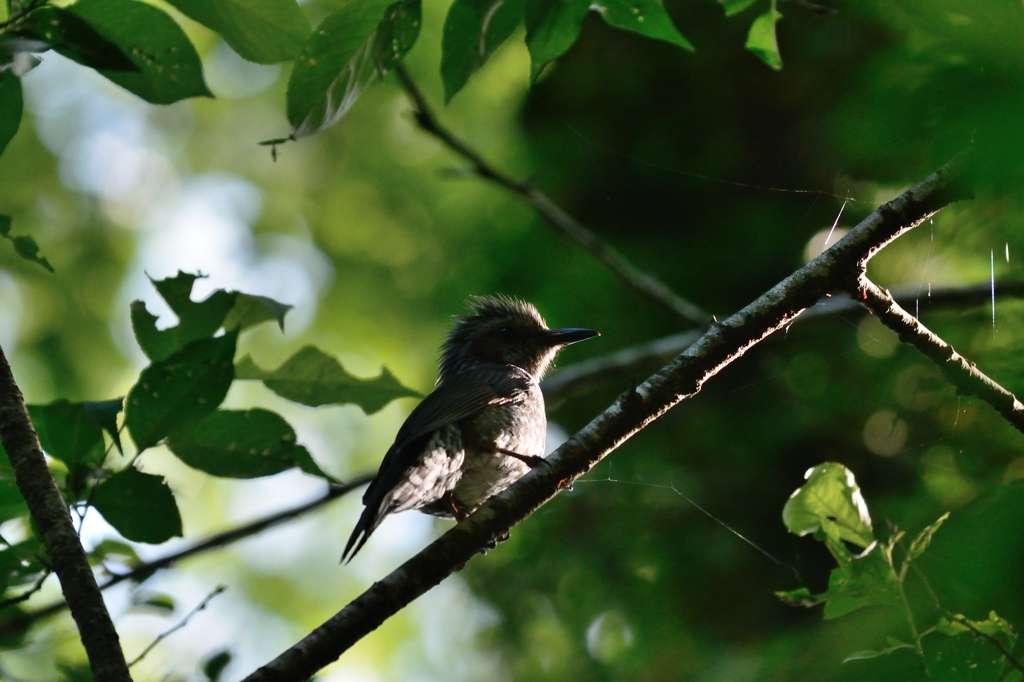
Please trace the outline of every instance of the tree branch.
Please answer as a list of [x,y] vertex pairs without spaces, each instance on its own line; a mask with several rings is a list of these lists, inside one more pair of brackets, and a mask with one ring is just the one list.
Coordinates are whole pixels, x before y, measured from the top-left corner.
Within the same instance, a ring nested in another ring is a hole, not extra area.
[[[227,531],[216,534],[194,545],[149,562],[144,563],[125,573],[114,575],[98,586],[101,591],[125,581],[143,581],[159,570],[169,567],[186,558],[214,549],[226,546],[284,522],[297,518],[326,504],[370,482],[375,474],[368,473],[355,477],[341,485],[333,485],[320,497]],[[38,620],[63,611],[68,605],[66,601],[59,601],[0,623],[0,638],[22,629]]]
[[0,348],[0,436],[15,475],[17,483],[58,577],[87,654],[94,679],[98,682],[127,682],[131,680],[116,631],[72,522],[70,515],[50,471],[6,357]]
[[956,386],[958,392],[967,395],[974,395],[988,403],[1019,431],[1024,432],[1024,405],[1010,392],[981,372],[975,365],[959,354],[947,343],[928,329],[918,320],[903,309],[892,297],[889,292],[877,286],[862,273],[857,285],[857,295],[863,299],[862,304],[876,315],[882,323],[897,333],[900,339],[916,348],[936,365],[948,380]]
[[553,228],[593,254],[627,284],[661,303],[685,320],[703,329],[711,322],[711,316],[699,307],[675,294],[668,286],[632,265],[626,258],[603,242],[590,230],[575,220],[541,192],[526,182],[516,180],[491,166],[475,151],[437,121],[424,96],[404,65],[399,63],[395,70],[402,85],[415,107],[414,116],[419,127],[469,162],[476,175],[521,196],[547,220]]
[[[560,370],[541,383],[549,407],[571,396],[586,392],[608,381],[629,376],[649,369],[652,362],[664,362],[686,349],[700,337],[701,332],[694,330],[660,338],[648,343],[633,346],[574,364]],[[961,287],[938,287],[931,290],[923,301],[930,307],[968,307],[990,301],[991,283],[985,283]],[[865,312],[863,305],[844,295],[821,299],[812,307],[806,310],[796,319],[795,323],[834,314]],[[893,290],[892,297],[904,307],[911,307],[921,300],[920,287],[910,286]],[[1001,296],[1024,297],[1024,281],[996,282],[997,291]]]
[[623,395],[547,458],[548,465],[532,471],[368,590],[295,645],[246,678],[244,682],[288,682],[306,680],[402,608],[459,569],[476,554],[496,544],[515,526],[630,438],[682,400],[694,396],[709,379],[767,336],[786,325],[830,290],[841,290],[857,276],[871,256],[899,235],[926,220],[948,203],[971,196],[965,176],[969,155],[963,153],[934,174],[873,213],[824,254],[791,275],[741,311],[712,327],[695,343],[649,379]]

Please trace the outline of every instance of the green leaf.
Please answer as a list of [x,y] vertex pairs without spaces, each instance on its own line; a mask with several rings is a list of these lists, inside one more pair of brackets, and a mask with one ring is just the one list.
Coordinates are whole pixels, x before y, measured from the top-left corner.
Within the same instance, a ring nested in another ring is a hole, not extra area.
[[243,330],[267,321],[276,321],[283,333],[285,316],[294,306],[282,303],[270,298],[236,292],[234,304],[224,319],[223,325],[226,330]]
[[825,603],[824,618],[828,620],[837,618],[864,607],[874,605],[893,606],[899,603],[898,580],[895,572],[882,546],[877,543],[861,554],[846,560],[840,560],[840,567],[834,569],[830,575],[828,590],[819,598]]
[[293,128],[292,137],[298,138],[324,130],[342,118],[365,88],[399,62],[414,44],[419,32],[421,20],[420,0],[401,0],[390,5],[386,0],[350,0],[338,10],[329,16],[314,30],[295,63],[287,89],[287,116]]
[[91,551],[88,556],[91,565],[98,565],[109,560],[133,569],[139,566],[143,563],[132,546],[118,540],[108,538],[104,540]]
[[141,372],[138,382],[127,395],[125,423],[140,452],[154,445],[177,429],[182,428],[213,412],[223,400],[235,375],[232,361],[236,346],[237,334],[232,332],[220,337],[201,339],[192,342],[167,358],[153,363]]
[[792,494],[783,511],[783,522],[792,533],[802,536],[822,529],[823,520],[835,523],[839,538],[862,547],[868,547],[874,540],[871,519],[853,474],[841,464],[825,463],[808,470],[805,475],[807,483]]
[[495,51],[512,33],[524,18],[524,0],[455,0],[450,6],[443,29],[441,72],[447,103],[460,90],[477,70],[482,67]]
[[958,613],[951,621],[941,617],[934,631],[947,636],[940,638],[927,638],[923,641],[925,660],[931,679],[941,682],[951,682],[964,679],[997,681],[1007,679],[1006,674],[1009,667],[1005,657],[995,644],[985,639],[982,635],[994,638],[1008,651],[1013,651],[1017,637],[1010,624],[993,611],[985,621],[972,621]]
[[173,613],[176,607],[174,599],[168,595],[160,593],[150,592],[132,594],[132,608],[155,611],[159,613],[168,614]]
[[869,650],[859,651],[849,655],[841,662],[845,663],[857,660],[865,660],[879,657],[887,655],[902,649],[912,649],[916,648],[910,644],[900,642],[891,646],[878,650]]
[[66,57],[91,68],[115,71],[138,71],[138,68],[119,47],[102,36],[84,20],[71,12],[57,7],[46,6],[33,11],[19,29],[25,35],[43,41],[57,52]]
[[104,458],[105,451],[101,427],[88,413],[84,403],[72,403],[66,400],[59,400],[46,405],[28,405],[28,410],[44,451],[51,456],[64,462],[72,470],[77,464],[91,468],[99,466]]
[[134,301],[130,307],[133,329],[140,346],[151,360],[162,360],[194,340],[211,337],[224,325],[224,320],[236,303],[236,293],[217,289],[204,301],[194,302],[190,297],[193,285],[198,276],[180,272],[174,277],[161,280],[150,280],[180,320],[178,325],[162,330],[155,328],[158,318],[150,313],[142,301]]
[[298,4],[293,0],[167,0],[170,4],[190,18],[220,34],[228,44],[244,59],[261,64],[272,64],[295,59],[310,33],[310,26]]
[[226,668],[232,660],[233,656],[230,650],[221,650],[208,657],[202,664],[201,668],[204,675],[210,682],[218,682]]
[[665,41],[689,51],[695,50],[692,44],[679,33],[659,0],[597,0],[590,6],[600,14],[608,25],[637,33],[649,38]]
[[[12,223],[11,217],[6,215],[0,215],[0,236],[7,236],[10,231]],[[4,74],[0,73],[0,78],[1,80]]]
[[0,523],[16,517],[24,516],[28,514],[27,506],[17,485],[15,476],[6,452],[0,443]]
[[757,2],[759,0],[718,0],[723,7],[725,14],[725,16],[730,17],[740,13]]
[[650,38],[666,41],[689,51],[693,51],[693,45],[679,33],[659,0],[599,0],[595,3],[588,0],[527,0],[525,15],[527,32],[526,41],[531,57],[531,82],[537,79],[545,65],[564,54],[575,42],[579,36],[583,21],[588,11],[593,10],[599,13],[608,25],[635,32]]
[[746,49],[753,53],[772,69],[778,71],[782,69],[783,63],[781,55],[779,51],[776,34],[776,23],[784,16],[773,8],[767,12],[757,17],[754,21],[749,31],[746,43]]
[[258,367],[247,354],[237,363],[235,377],[241,380],[259,380],[280,396],[294,402],[313,407],[331,404],[345,404],[352,403],[360,406],[369,415],[381,409],[394,399],[405,397],[420,397],[420,394],[402,385],[385,367],[380,376],[372,379],[360,379],[348,374],[337,360],[312,346],[305,346],[276,370],[268,371]]
[[32,237],[23,235],[13,237],[7,236],[8,240],[12,242],[16,253],[26,260],[37,263],[53,274],[54,270],[45,257],[38,256],[39,248]]
[[83,403],[87,416],[109,434],[118,450],[123,453],[117,421],[117,416],[123,409],[124,397],[103,401],[88,401]]
[[[23,110],[23,100],[21,80],[9,71],[0,71],[0,154],[2,154],[19,129]],[[7,229],[10,225],[10,217],[3,216],[7,219]],[[7,231],[0,231],[0,234],[6,235]]]
[[591,8],[591,0],[526,0],[525,20],[526,26],[526,42],[531,58],[531,82],[537,78],[545,65],[561,56],[573,45],[579,36],[584,18]]
[[928,547],[935,533],[949,516],[949,511],[941,516],[934,522],[921,531],[920,533],[911,544],[908,553],[908,557],[911,561],[921,556]]
[[182,461],[190,466],[215,476],[246,479],[272,475],[296,467],[310,474],[333,480],[317,466],[306,448],[297,444],[295,430],[280,416],[263,408],[244,411],[218,410],[188,428],[176,432],[168,440],[168,446]]
[[134,542],[157,544],[182,535],[181,518],[172,493],[162,477],[143,473],[130,466],[97,486],[91,503],[101,514],[123,537]]
[[153,6],[136,0],[79,0],[66,9],[82,19],[129,57],[138,71],[118,71],[107,69],[97,69],[103,76],[147,101],[156,104],[167,104],[195,96],[212,96],[204,81],[199,57],[186,35],[170,16]]

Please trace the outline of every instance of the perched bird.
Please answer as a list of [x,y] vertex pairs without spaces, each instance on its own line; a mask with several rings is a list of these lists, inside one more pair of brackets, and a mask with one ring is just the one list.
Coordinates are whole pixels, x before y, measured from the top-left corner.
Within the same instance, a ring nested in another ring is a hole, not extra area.
[[531,303],[503,296],[474,298],[469,303],[472,314],[457,317],[441,350],[439,377],[434,390],[411,412],[385,456],[377,474],[362,497],[365,508],[345,548],[341,561],[351,560],[387,515],[413,509],[444,518],[464,519],[490,497],[502,491],[543,460],[546,432],[546,417],[543,396],[538,384],[561,347],[600,335],[589,329],[550,329]]

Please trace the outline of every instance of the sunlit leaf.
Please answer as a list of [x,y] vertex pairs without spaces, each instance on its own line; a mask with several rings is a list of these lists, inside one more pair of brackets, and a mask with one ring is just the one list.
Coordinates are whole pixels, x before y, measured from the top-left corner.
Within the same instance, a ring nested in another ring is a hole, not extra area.
[[452,98],[478,69],[482,67],[500,45],[508,38],[523,19],[524,0],[455,0],[449,7],[443,30],[441,70],[446,102]]
[[929,545],[935,533],[948,518],[950,514],[947,512],[941,516],[934,522],[921,531],[920,533],[911,544],[908,552],[908,556],[911,560],[920,557],[925,551]]
[[282,417],[268,410],[255,409],[246,411],[218,410],[187,428],[177,431],[168,440],[168,447],[184,462],[190,466],[215,476],[244,479],[272,475],[296,467],[310,474],[333,480],[318,467],[305,447],[297,444],[295,431]]
[[808,606],[824,603],[824,619],[834,619],[864,607],[876,605],[895,606],[899,600],[897,576],[882,546],[876,543],[863,553],[857,556],[837,557],[841,565],[831,572],[827,591],[814,596],[805,590],[788,593],[777,593],[783,600]]
[[308,21],[295,0],[167,0],[171,4],[187,16],[220,34],[228,44],[244,59],[261,64],[272,64],[294,59],[299,53],[310,32]]
[[223,400],[234,377],[233,358],[238,334],[232,332],[220,337],[201,339],[192,342],[166,359],[155,362],[142,371],[138,380],[127,396],[125,423],[139,451],[153,446],[177,429],[187,426],[214,411]]
[[733,16],[745,10],[757,2],[759,0],[718,0],[723,7],[726,16]]
[[659,0],[598,0],[590,6],[600,14],[607,24],[614,27],[631,31],[649,38],[665,41],[689,51],[694,51],[692,44],[685,38],[678,31]]
[[96,69],[103,75],[115,83],[153,104],[168,104],[190,97],[212,96],[204,81],[199,57],[186,35],[170,16],[152,5],[134,0],[79,0],[66,9],[81,18],[130,58],[138,71]]
[[237,364],[235,375],[236,379],[259,380],[277,394],[289,400],[313,407],[332,404],[358,404],[368,415],[378,411],[394,399],[404,397],[419,397],[420,394],[404,386],[384,367],[380,376],[370,379],[361,379],[348,374],[337,360],[312,346],[305,346],[277,369],[272,371],[265,370],[256,365],[247,354]]
[[776,34],[776,23],[782,19],[782,14],[773,8],[756,18],[750,28],[746,43],[746,49],[753,53],[772,69],[777,71],[782,69],[783,63],[778,46]]
[[130,466],[97,486],[92,498],[92,503],[106,521],[128,540],[152,544],[159,544],[173,537],[180,537],[182,533],[181,518],[172,493],[162,477],[141,472]]
[[21,26],[21,33],[44,42],[60,54],[81,64],[98,70],[125,71],[138,71],[138,68],[119,46],[106,39],[84,20],[72,12],[56,7],[46,6],[33,11]]
[[807,482],[791,495],[783,510],[783,521],[790,532],[803,536],[821,529],[823,520],[834,522],[841,539],[863,547],[869,546],[874,540],[871,519],[853,474],[844,466],[834,463],[825,463],[808,470],[805,475]]
[[2,154],[19,129],[23,110],[23,99],[21,83],[20,79],[9,71],[0,71],[0,154]]
[[402,0],[392,3],[385,0],[351,0],[325,19],[314,31],[297,59],[289,81],[287,95],[287,116],[293,128],[292,137],[297,138],[318,132],[334,124],[344,116],[364,89],[400,61],[413,45],[419,33],[421,8],[419,0]]

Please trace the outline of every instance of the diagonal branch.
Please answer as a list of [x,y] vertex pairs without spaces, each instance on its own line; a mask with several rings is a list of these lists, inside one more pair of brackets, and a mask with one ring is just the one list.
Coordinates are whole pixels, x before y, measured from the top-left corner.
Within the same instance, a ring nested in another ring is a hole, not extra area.
[[0,436],[14,472],[18,487],[26,502],[40,538],[50,557],[53,570],[57,574],[87,654],[94,679],[98,682],[131,682],[118,636],[74,527],[67,507],[49,470],[36,433],[31,423],[24,401],[2,349],[0,349]]
[[711,316],[699,307],[675,294],[667,285],[632,265],[626,258],[599,239],[593,232],[571,217],[544,194],[526,182],[517,180],[501,172],[488,163],[474,150],[438,122],[422,93],[404,65],[400,63],[395,69],[403,87],[414,104],[414,117],[420,128],[440,141],[471,164],[473,173],[524,198],[550,223],[553,228],[592,253],[625,282],[639,291],[658,301],[687,321],[703,329],[711,322]]
[[782,328],[828,292],[840,290],[858,274],[872,255],[901,234],[919,224],[949,203],[972,196],[965,177],[970,155],[963,154],[868,217],[830,249],[731,317],[713,325],[700,339],[649,379],[626,393],[547,458],[548,466],[538,467],[372,587],[291,648],[249,676],[243,682],[286,682],[306,680],[398,611],[466,564],[476,554],[496,544],[514,527],[635,434],[684,399],[695,396],[704,383],[767,336]]
[[[622,349],[609,354],[588,359],[561,369],[541,384],[547,403],[552,406],[571,396],[586,392],[601,384],[618,379],[626,379],[630,376],[649,369],[652,363],[665,362],[691,345],[701,336],[701,331],[691,330]],[[991,283],[985,283],[960,287],[937,287],[929,291],[926,301],[929,308],[942,307],[970,307],[989,301],[991,294]],[[864,308],[860,303],[845,296],[837,296],[820,300],[796,319],[796,323],[840,313],[864,313]],[[893,290],[892,297],[904,307],[913,307],[920,299],[920,287],[913,286]],[[996,282],[996,289],[1003,296],[1024,297],[1024,281]]]
[[[98,586],[101,591],[125,581],[143,581],[159,570],[170,567],[182,560],[207,551],[224,547],[317,509],[370,482],[374,476],[371,472],[350,479],[346,484],[331,485],[323,495],[291,508],[269,515],[233,529],[216,534],[200,542],[160,558],[142,564],[127,572],[114,575]],[[21,630],[37,620],[59,613],[68,607],[67,601],[58,601],[48,605],[2,622],[0,626],[0,639]]]
[[883,324],[895,331],[901,340],[913,346],[933,362],[961,394],[976,396],[988,403],[1018,430],[1024,432],[1024,406],[1014,395],[977,369],[975,365],[959,354],[947,343],[928,329],[895,301],[889,292],[877,286],[862,273],[857,285],[857,293],[865,307],[875,314]]

